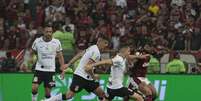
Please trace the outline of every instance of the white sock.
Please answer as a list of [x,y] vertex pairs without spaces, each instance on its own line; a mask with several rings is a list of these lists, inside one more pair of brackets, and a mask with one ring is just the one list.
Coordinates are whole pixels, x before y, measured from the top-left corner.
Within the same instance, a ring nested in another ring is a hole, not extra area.
[[62,93],[59,94],[54,96],[50,96],[52,97],[44,101],[61,101],[62,99]]
[[32,101],[37,101],[38,94],[33,95],[32,93]]

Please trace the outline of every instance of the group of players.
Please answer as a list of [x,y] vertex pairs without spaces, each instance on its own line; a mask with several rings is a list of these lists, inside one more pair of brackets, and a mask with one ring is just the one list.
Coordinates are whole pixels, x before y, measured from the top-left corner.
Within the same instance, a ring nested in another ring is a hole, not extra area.
[[[38,89],[39,86],[43,81],[45,89],[45,101],[59,101],[71,99],[77,93],[84,89],[88,92],[92,92],[97,95],[100,101],[110,101],[116,96],[123,97],[124,101],[129,101],[130,98],[132,98],[136,101],[154,101],[157,95],[155,89],[150,82],[146,77],[147,68],[149,60],[150,55],[145,52],[141,54],[136,55],[131,55],[131,50],[129,46],[122,46],[114,57],[110,59],[106,59],[101,61],[101,52],[105,50],[109,43],[108,37],[99,37],[96,44],[89,47],[85,50],[77,54],[66,64],[64,62],[61,45],[59,40],[52,37],[53,29],[51,25],[46,25],[44,29],[44,35],[41,37],[35,40],[32,46],[31,53],[36,53],[38,58],[35,68],[35,71],[32,83],[32,101],[37,101]],[[55,96],[51,96],[50,91],[51,93],[51,88],[55,86],[54,76],[55,70],[55,58],[58,57],[61,68],[60,68],[62,72],[61,75],[64,79],[65,70],[72,64],[80,58],[80,61],[73,75],[72,83],[71,83],[69,91],[66,92],[66,94],[59,94]],[[110,66],[104,68],[110,68],[111,70],[107,86],[107,92],[104,92],[100,86],[98,80],[98,75],[93,72],[97,67],[106,64]],[[123,86],[124,76],[126,71],[129,71],[130,83],[128,87]],[[135,64],[128,67],[127,64],[133,64],[134,60],[138,60]]]

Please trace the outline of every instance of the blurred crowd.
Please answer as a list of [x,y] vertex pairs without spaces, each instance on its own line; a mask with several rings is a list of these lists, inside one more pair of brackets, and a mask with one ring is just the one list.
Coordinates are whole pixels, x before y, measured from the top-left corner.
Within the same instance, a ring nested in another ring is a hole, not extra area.
[[58,35],[55,35],[55,37],[62,33],[67,34],[69,40],[60,38],[63,42],[63,46],[70,46],[63,49],[66,50],[77,51],[85,49],[90,45],[95,43],[99,35],[103,35],[109,37],[111,40],[109,50],[117,50],[121,45],[128,44],[134,49],[139,49],[147,45],[151,49],[153,50],[154,56],[159,60],[163,55],[172,51],[187,52],[195,55],[196,59],[200,63],[201,57],[196,54],[200,54],[201,44],[201,0],[0,0],[0,50],[29,49],[34,39],[42,35],[43,31],[43,26],[45,22],[53,22],[56,31]]

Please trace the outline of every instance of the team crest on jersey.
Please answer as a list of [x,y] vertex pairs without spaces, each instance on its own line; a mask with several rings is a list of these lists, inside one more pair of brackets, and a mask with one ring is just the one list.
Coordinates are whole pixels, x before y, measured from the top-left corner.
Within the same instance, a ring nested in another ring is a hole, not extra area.
[[74,90],[77,91],[79,90],[79,86],[76,86]]

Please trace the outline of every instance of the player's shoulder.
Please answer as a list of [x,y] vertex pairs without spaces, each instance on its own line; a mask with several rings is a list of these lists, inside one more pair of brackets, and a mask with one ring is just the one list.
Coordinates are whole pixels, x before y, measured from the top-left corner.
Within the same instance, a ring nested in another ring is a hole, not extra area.
[[114,60],[119,61],[123,61],[124,60],[122,56],[121,58],[121,56],[117,54],[113,59]]
[[52,42],[55,43],[60,43],[59,39],[53,38],[52,37]]
[[99,50],[97,46],[98,45],[90,45],[92,46],[88,47],[87,51],[93,50],[94,51],[98,51]]
[[39,37],[35,39],[35,42],[38,43],[43,41],[42,38],[43,37]]

